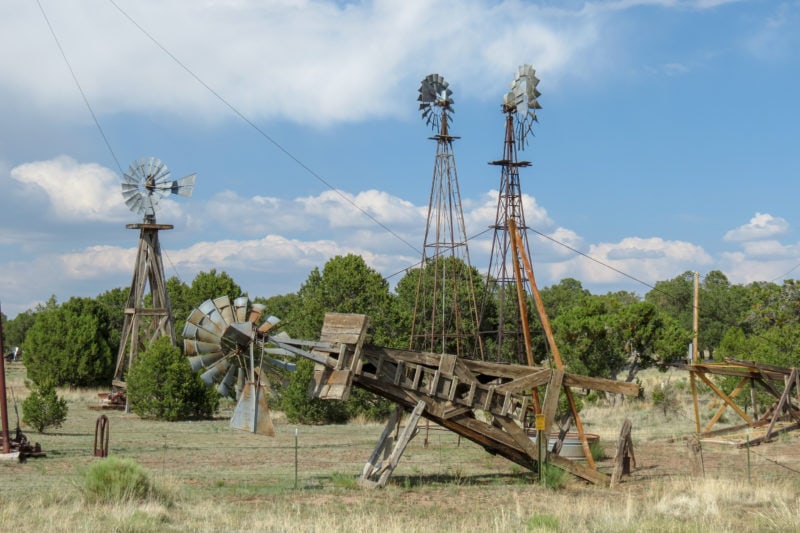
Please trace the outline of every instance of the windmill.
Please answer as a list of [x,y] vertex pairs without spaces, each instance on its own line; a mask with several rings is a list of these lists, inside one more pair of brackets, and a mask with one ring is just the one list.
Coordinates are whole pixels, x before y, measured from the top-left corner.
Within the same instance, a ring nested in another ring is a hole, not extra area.
[[[246,296],[239,297],[231,301],[227,295],[207,300],[191,312],[186,321],[183,332],[185,353],[194,372],[199,372],[202,380],[209,386],[216,386],[217,392],[224,397],[230,396],[238,400],[230,425],[234,428],[274,437],[274,431],[266,401],[268,393],[263,373],[270,366],[293,370],[295,365],[274,359],[267,354],[284,352],[271,348],[265,348],[264,337],[279,321],[275,316],[269,316],[261,322],[265,306],[258,303],[251,304]],[[260,352],[256,358],[255,347],[260,347]]]
[[[172,225],[156,223],[156,213],[160,199],[172,194],[190,197],[195,183],[196,173],[173,181],[166,165],[156,158],[150,157],[134,161],[123,175],[121,187],[124,200],[131,211],[143,216],[143,223],[125,225],[129,229],[138,229],[140,233],[137,254],[130,291],[124,312],[124,319],[114,378],[112,384],[115,389],[126,390],[125,373],[136,358],[141,344],[149,343],[161,336],[169,336],[174,346],[176,341],[159,241],[159,231],[173,229]],[[150,298],[149,307],[146,298],[148,285]]]
[[497,305],[497,321],[490,330],[483,332],[496,352],[496,360],[510,359],[514,362],[533,364],[528,360],[522,328],[527,327],[527,317],[523,317],[517,301],[516,283],[510,255],[512,251],[508,225],[508,220],[513,220],[522,235],[524,251],[530,258],[530,248],[528,243],[519,174],[519,169],[531,166],[529,161],[518,161],[517,152],[524,149],[528,139],[532,134],[533,123],[538,121],[535,110],[542,109],[537,100],[541,94],[537,88],[539,81],[532,66],[527,64],[520,66],[510,86],[510,91],[503,96],[502,111],[505,116],[505,135],[502,159],[489,163],[501,167],[501,173],[495,222],[491,227],[494,231],[484,294],[482,298],[479,316],[485,319],[489,305]]
[[[469,352],[470,335],[477,346],[477,308],[454,155],[452,142],[457,138],[449,134],[449,125],[454,112],[452,90],[440,74],[430,74],[420,83],[418,100],[422,118],[436,133],[431,139],[437,141],[437,146],[424,241],[417,284],[411,330],[410,349],[465,355]],[[457,289],[465,284],[468,288],[467,302],[459,301],[465,298]],[[475,327],[470,327],[467,321],[473,321]]]

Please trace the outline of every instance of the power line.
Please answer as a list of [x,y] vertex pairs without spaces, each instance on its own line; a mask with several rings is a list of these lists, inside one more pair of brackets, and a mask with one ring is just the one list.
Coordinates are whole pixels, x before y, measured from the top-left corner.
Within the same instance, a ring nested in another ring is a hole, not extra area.
[[49,19],[40,1],[36,0],[41,13],[68,69],[75,84],[78,89],[89,112],[107,148],[115,162],[121,174],[123,173],[122,167],[90,103],[74,71],[59,40]]
[[324,178],[312,169],[286,148],[273,138],[269,134],[248,118],[232,104],[202,79],[127,13],[113,0],[108,0],[119,12],[160,49],[188,74],[263,138],[288,157],[309,174],[323,184],[332,191],[394,237],[419,254],[421,251],[353,201]]

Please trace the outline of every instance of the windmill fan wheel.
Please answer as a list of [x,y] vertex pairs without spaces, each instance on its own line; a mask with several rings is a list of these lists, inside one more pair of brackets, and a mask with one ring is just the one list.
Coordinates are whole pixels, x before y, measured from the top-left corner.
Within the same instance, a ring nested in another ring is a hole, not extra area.
[[269,316],[261,322],[265,307],[261,304],[255,303],[251,305],[248,298],[243,296],[235,299],[231,302],[227,295],[207,300],[191,312],[187,320],[183,331],[184,343],[184,352],[188,357],[193,372],[201,372],[200,377],[209,386],[216,385],[217,392],[222,396],[239,397],[247,382],[254,380],[253,348],[257,335],[266,333],[278,322],[277,318]]

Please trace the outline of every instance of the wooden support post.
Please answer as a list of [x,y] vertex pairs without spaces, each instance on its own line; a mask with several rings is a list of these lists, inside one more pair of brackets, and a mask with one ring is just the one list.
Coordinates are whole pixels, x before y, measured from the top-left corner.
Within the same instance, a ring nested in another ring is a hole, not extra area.
[[381,465],[380,460],[381,454],[386,450],[391,448],[392,442],[391,434],[397,425],[404,411],[403,406],[397,405],[391,415],[380,437],[377,445],[364,468],[360,479],[369,479]]
[[[384,487],[397,465],[407,445],[417,432],[417,425],[421,415],[426,406],[425,401],[419,401],[406,422],[406,426],[393,445],[384,435],[388,436],[387,430],[391,431],[388,424],[380,441],[359,479],[359,485],[370,488],[380,488]],[[386,452],[391,448],[391,453],[383,464],[376,464],[381,452]],[[395,411],[395,414],[399,409],[402,413],[402,408],[398,407]],[[399,414],[396,419],[399,420]]]
[[693,403],[693,407],[695,418],[696,434],[700,435],[700,423],[699,404],[698,400],[697,391],[695,371],[690,371],[690,386],[692,394]]
[[773,416],[763,440],[768,441],[770,438],[776,422],[781,415],[782,410],[790,400],[790,392],[798,375],[798,371],[797,368],[793,368],[791,374],[787,380],[785,389],[774,411]]
[[704,468],[702,454],[702,448],[699,435],[691,435],[687,441],[687,446],[690,453],[690,456],[692,468],[692,472],[695,477],[704,477]]
[[[520,245],[521,240],[514,219],[509,219],[508,224],[512,237],[512,246],[522,257],[526,272],[528,276],[534,301],[549,345],[557,368],[563,371],[564,367],[544,305],[536,283],[532,267],[529,259]],[[564,391],[568,401],[589,469],[595,470],[596,466],[592,457],[572,391],[568,386],[564,386]]]
[[636,468],[636,463],[631,436],[632,422],[627,418],[623,424],[620,433],[614,460],[615,466],[612,474],[610,483],[612,487],[619,482],[621,475],[630,475],[631,462]]
[[550,381],[546,389],[544,402],[542,408],[542,413],[545,417],[545,423],[544,430],[545,439],[548,439],[554,422],[556,412],[564,374],[563,370],[554,370],[551,375]]

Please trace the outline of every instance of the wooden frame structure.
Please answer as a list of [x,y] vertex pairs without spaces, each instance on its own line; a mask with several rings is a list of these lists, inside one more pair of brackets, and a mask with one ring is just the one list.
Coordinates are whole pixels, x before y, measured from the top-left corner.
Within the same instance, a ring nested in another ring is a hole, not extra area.
[[[127,386],[124,380],[126,371],[137,357],[140,343],[140,334],[144,332],[150,342],[161,336],[169,336],[173,345],[177,344],[170,306],[159,240],[159,231],[173,229],[172,225],[146,222],[126,225],[127,229],[140,229],[140,234],[136,262],[126,307],[116,366],[112,386],[118,389],[126,390]],[[152,300],[152,307],[143,307],[148,284]]]
[[[696,431],[700,438],[716,437],[734,433],[750,428],[767,428],[764,435],[738,443],[739,447],[758,444],[769,441],[775,435],[800,428],[800,375],[797,368],[787,368],[749,361],[727,358],[721,363],[696,363],[677,366],[690,372],[692,383],[699,380],[706,384],[723,402],[703,429],[701,427],[696,386],[692,387],[693,402],[695,413]],[[745,423],[722,429],[712,430],[729,406]],[[739,378],[738,382],[730,394],[726,394],[708,376],[713,375]],[[749,415],[733,400],[743,392],[749,383],[753,416]],[[773,404],[760,415],[756,400],[756,386],[774,398]]]
[[[321,340],[316,342],[269,336],[269,342],[290,353],[313,360],[316,366],[311,392],[316,397],[324,399],[345,399],[352,385],[357,386],[396,403],[401,409],[413,413],[402,436],[390,443],[390,434],[399,419],[400,411],[395,412],[362,474],[361,483],[368,486],[383,486],[396,465],[405,446],[414,435],[419,417],[423,417],[480,445],[491,453],[500,455],[528,469],[538,469],[538,450],[526,431],[526,419],[533,404],[532,390],[544,390],[541,412],[545,415],[546,435],[554,422],[561,387],[575,387],[629,395],[638,395],[639,385],[577,375],[557,369],[462,359],[454,355],[385,348],[364,343],[368,319],[365,315],[329,313],[325,316]],[[595,468],[551,453],[545,461],[592,483],[609,485],[610,477]],[[379,460],[382,452],[388,462]]]

